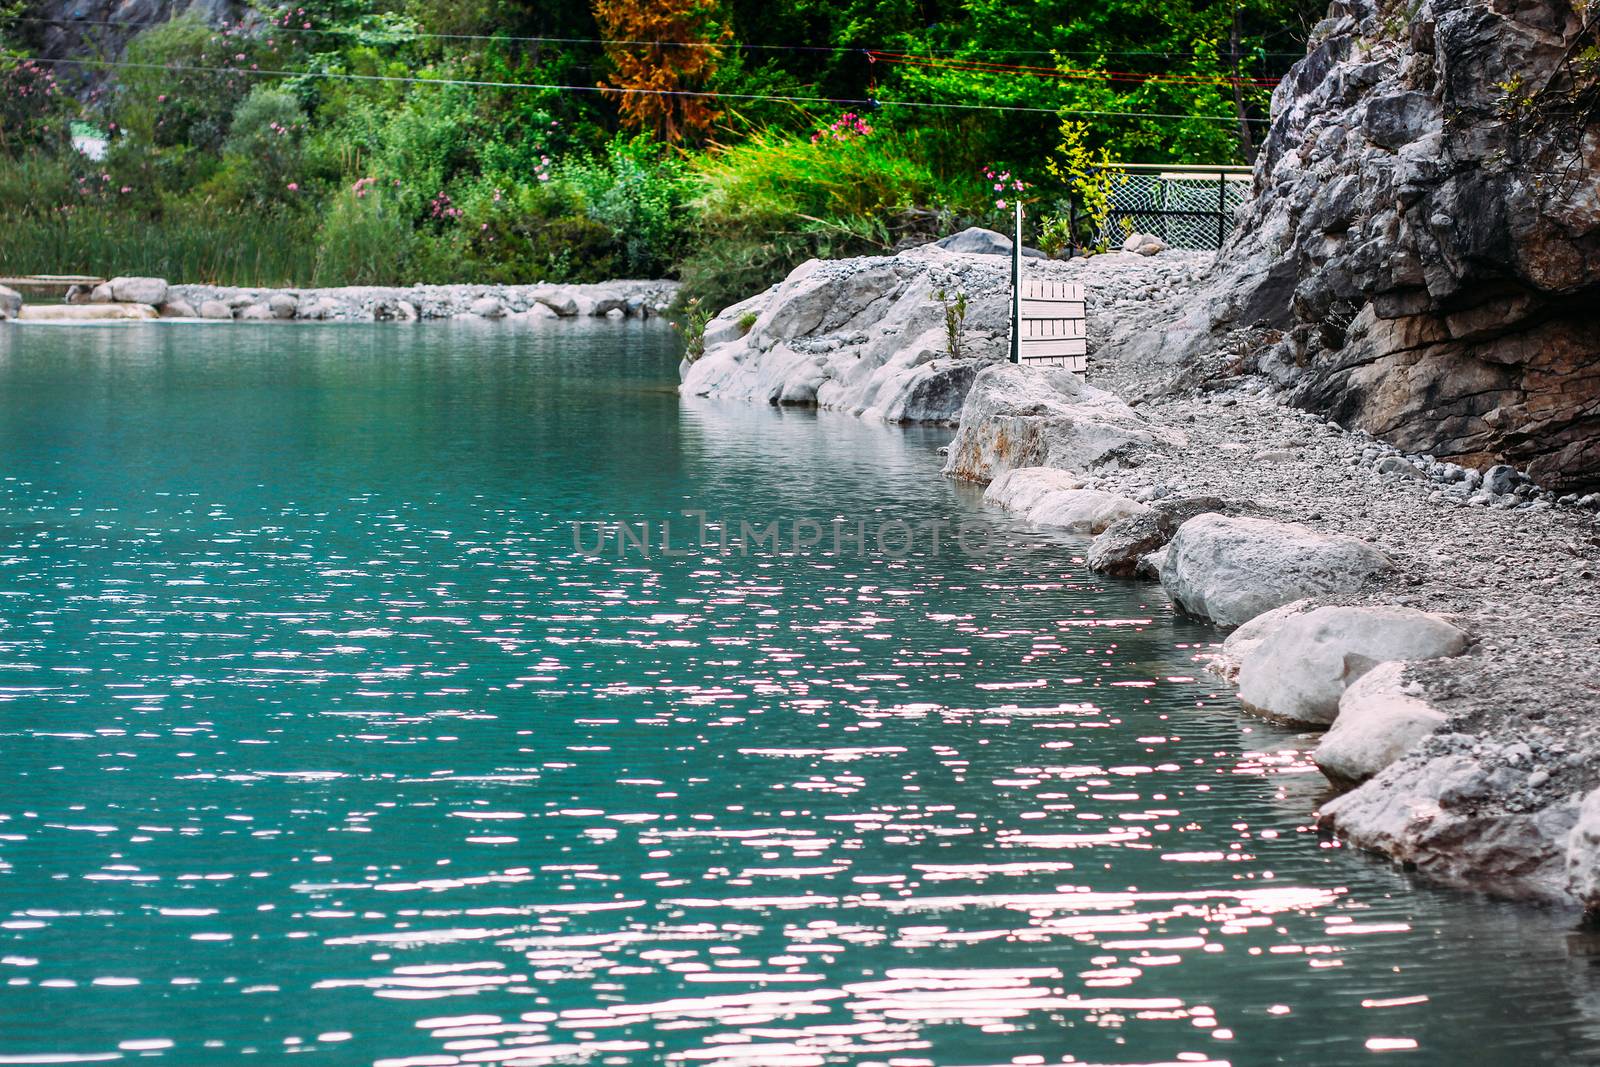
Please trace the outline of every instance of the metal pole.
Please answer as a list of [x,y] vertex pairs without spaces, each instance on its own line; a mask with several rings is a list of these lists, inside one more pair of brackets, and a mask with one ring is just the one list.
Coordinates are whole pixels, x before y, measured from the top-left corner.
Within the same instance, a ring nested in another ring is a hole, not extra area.
[[1022,206],[1019,200],[1015,205],[1015,218],[1012,260],[1012,322],[1010,352],[1010,363],[1020,364],[1020,330],[1021,314],[1020,303],[1022,216]]
[[1225,211],[1226,189],[1226,172],[1218,172],[1218,193],[1219,197],[1218,210],[1218,230],[1217,247],[1219,252],[1225,240],[1225,225],[1226,215]]

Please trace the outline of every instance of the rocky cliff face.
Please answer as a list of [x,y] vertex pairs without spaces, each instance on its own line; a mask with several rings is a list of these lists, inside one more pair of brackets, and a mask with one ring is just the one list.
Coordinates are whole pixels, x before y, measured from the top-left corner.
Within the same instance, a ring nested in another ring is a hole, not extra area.
[[[40,0],[25,9],[29,18],[39,20],[21,25],[21,31],[32,52],[44,59],[119,59],[132,37],[145,27],[189,14],[213,26],[239,21],[249,14],[249,5],[237,0]],[[62,83],[88,91],[105,83],[113,72],[102,68],[63,65],[57,71]]]
[[[1600,485],[1600,147],[1595,64],[1581,57],[1598,36],[1568,0],[1425,0],[1417,7],[1337,0],[1314,34],[1311,50],[1274,92],[1271,130],[1256,163],[1253,194],[1220,261],[1207,298],[1155,344],[1173,367],[1188,370],[1210,353],[1245,354],[1226,370],[1261,369],[1291,389],[1296,402],[1378,435],[1407,451],[1425,451],[1469,465],[1512,462],[1552,489]],[[1213,357],[1203,374],[1226,369]]]

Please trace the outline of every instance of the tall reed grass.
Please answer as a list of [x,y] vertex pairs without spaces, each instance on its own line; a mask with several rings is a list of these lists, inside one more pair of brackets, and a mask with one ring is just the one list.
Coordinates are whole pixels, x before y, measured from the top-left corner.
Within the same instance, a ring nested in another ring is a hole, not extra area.
[[28,215],[9,222],[0,241],[0,275],[67,274],[155,276],[190,282],[258,287],[308,285],[313,279],[317,262],[316,242],[298,238],[284,219],[220,212],[179,219],[151,219],[98,207],[84,207],[56,217]]

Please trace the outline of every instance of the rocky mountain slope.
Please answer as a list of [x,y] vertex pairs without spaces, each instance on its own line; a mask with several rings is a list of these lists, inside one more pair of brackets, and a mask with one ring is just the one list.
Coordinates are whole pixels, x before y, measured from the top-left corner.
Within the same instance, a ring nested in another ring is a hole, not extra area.
[[1272,128],[1256,163],[1253,191],[1204,297],[1175,325],[1145,340],[1171,381],[1259,369],[1290,389],[1294,402],[1380,436],[1403,449],[1430,452],[1472,466],[1509,461],[1550,487],[1576,489],[1600,484],[1600,172],[1600,71],[1589,52],[1600,40],[1594,19],[1566,0],[1426,0],[1413,9],[1366,0],[1336,0],[1314,34],[1311,50],[1274,92]]

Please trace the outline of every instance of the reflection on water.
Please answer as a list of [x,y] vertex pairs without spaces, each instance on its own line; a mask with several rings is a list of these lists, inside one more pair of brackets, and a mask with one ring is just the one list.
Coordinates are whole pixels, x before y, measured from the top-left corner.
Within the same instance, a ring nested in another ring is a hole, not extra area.
[[[1301,736],[1241,718],[1190,658],[1215,633],[1174,617],[1157,588],[1088,575],[1077,539],[1043,542],[937,476],[939,433],[675,398],[671,335],[639,324],[541,328],[437,326],[54,329],[0,333],[0,760],[0,1063],[135,1061],[462,1064],[886,1065],[1427,1062],[1566,1063],[1600,1057],[1596,972],[1563,952],[1568,916],[1416,888],[1389,867],[1320,841],[1306,818],[1319,784]],[[656,521],[687,507],[730,519],[971,520],[993,526],[983,552],[923,548],[905,560],[824,551],[601,559],[573,547],[569,521]]]

